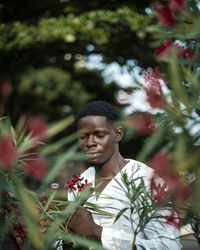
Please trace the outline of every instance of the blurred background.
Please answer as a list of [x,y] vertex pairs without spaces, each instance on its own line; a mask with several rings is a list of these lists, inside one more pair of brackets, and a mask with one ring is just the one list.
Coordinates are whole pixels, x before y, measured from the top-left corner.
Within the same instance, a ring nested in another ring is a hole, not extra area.
[[[70,115],[76,115],[80,108],[88,102],[95,100],[105,100],[114,105],[122,115],[133,112],[137,109],[148,109],[140,95],[133,98],[132,94],[137,88],[135,81],[139,79],[143,68],[152,68],[157,64],[154,55],[154,50],[152,46],[154,39],[150,33],[146,32],[146,26],[155,23],[156,18],[150,9],[152,1],[125,1],[116,0],[102,1],[98,0],[90,2],[64,0],[32,1],[6,1],[2,0],[0,6],[0,77],[1,99],[1,116],[9,116],[13,125],[17,124],[21,116],[34,115],[44,115],[47,122],[50,123],[65,118]],[[126,157],[134,157],[140,150],[146,136],[139,135],[129,140],[129,144],[125,139],[121,144],[122,154]],[[81,164],[76,167],[71,162],[68,167],[63,167],[61,174],[66,179],[74,170],[80,172]],[[73,132],[74,128],[72,124],[55,139],[67,136]],[[134,106],[130,104],[134,101]]]
[[[125,158],[132,158],[149,163],[162,177],[163,171],[172,188],[172,197],[175,202],[175,207],[183,207],[185,225],[190,224],[197,239],[191,249],[199,249],[200,241],[200,172],[199,168],[200,152],[200,47],[199,43],[200,31],[200,7],[199,0],[160,0],[156,1],[146,0],[141,1],[103,0],[84,1],[78,0],[47,0],[23,1],[1,0],[0,5],[0,121],[4,117],[8,117],[17,134],[22,129],[24,120],[27,130],[46,144],[42,152],[48,162],[47,167],[49,175],[43,181],[44,173],[42,169],[43,158],[38,157],[36,166],[31,160],[33,167],[26,178],[26,185],[35,190],[42,183],[41,191],[53,181],[60,184],[62,190],[65,182],[75,174],[82,172],[87,166],[73,146],[76,138],[72,136],[76,130],[73,123],[74,118],[82,107],[88,102],[96,100],[104,100],[114,105],[121,115],[121,121],[125,128],[125,137],[120,143],[120,151]],[[16,155],[12,148],[5,157],[4,145],[9,136],[4,140],[5,131],[0,123],[0,150],[1,158],[7,161],[12,158],[14,164]],[[185,243],[185,249],[190,249],[191,238]],[[42,138],[47,130],[49,138]],[[26,153],[31,148],[23,148]],[[191,233],[190,229],[183,234]],[[36,156],[35,149],[33,144],[33,151]],[[165,173],[167,168],[171,173]],[[6,171],[10,171],[8,164]]]

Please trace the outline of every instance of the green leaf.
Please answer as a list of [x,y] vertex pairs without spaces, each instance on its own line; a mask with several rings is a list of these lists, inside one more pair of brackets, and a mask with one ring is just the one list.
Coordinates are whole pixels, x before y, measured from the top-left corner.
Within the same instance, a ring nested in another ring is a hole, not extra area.
[[122,214],[129,208],[127,207],[125,208],[124,208],[121,210],[120,211],[116,216],[115,220],[114,220],[113,224],[117,222],[116,221],[122,216],[120,215],[124,215]]
[[31,243],[31,244],[34,248],[39,250],[39,249],[43,250],[44,248],[44,241],[39,229],[39,226],[36,221],[37,221],[37,218],[38,214],[35,203],[24,187],[22,182],[21,179],[20,179],[13,175],[12,177],[16,184],[17,191],[18,197],[21,203],[23,214],[23,219],[25,223],[25,227],[26,227],[28,233],[28,237]]
[[76,139],[77,139],[77,133],[73,133],[75,134],[72,134],[57,141],[56,142],[49,145],[46,145],[42,150],[42,154],[47,155],[54,153],[60,149],[67,144],[68,144],[72,142]]
[[96,212],[96,213],[109,216],[113,216],[114,214],[107,212],[103,210],[102,211],[102,207],[98,206],[97,205],[86,201],[84,204],[86,206],[88,206],[86,208]]
[[169,65],[170,72],[169,77],[170,75],[170,81],[171,87],[176,96],[178,97],[180,101],[187,105],[189,104],[189,99],[185,90],[182,84],[182,77],[180,69],[178,62],[178,60],[177,56],[174,55],[171,59],[171,63]]
[[137,157],[137,160],[143,162],[147,159],[147,158],[154,150],[158,145],[162,143],[163,140],[165,135],[165,131],[164,128],[160,128],[158,131],[158,132],[148,139],[148,140],[145,144],[142,150]]
[[65,129],[73,122],[74,118],[74,116],[72,115],[70,116],[69,116],[66,118],[60,121],[54,123],[49,127],[47,131],[47,135],[48,137],[52,137],[59,133],[60,132]]

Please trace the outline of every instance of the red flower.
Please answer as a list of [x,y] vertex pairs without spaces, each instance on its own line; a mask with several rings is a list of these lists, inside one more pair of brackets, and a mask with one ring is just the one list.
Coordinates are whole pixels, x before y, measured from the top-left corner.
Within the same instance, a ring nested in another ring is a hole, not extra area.
[[47,131],[47,124],[46,117],[42,115],[34,117],[31,117],[27,118],[26,123],[26,129],[30,132],[32,133],[32,137],[37,137],[37,139],[42,140],[46,139],[47,135],[46,133]]
[[27,233],[24,226],[20,223],[16,224],[13,228],[13,236],[16,238],[20,238],[24,237]]
[[80,192],[85,189],[88,184],[88,180],[86,178],[85,183],[79,183],[78,181],[77,186],[79,192]]
[[167,187],[166,183],[162,184],[162,186],[159,182],[157,185],[156,180],[158,178],[156,175],[152,177],[151,182],[151,191],[152,197],[155,203],[159,205],[164,205],[168,200],[169,193],[167,191]]
[[[174,206],[178,208],[188,200],[191,196],[192,192],[190,187],[185,181],[183,177],[174,170],[172,165],[171,162],[171,154],[168,152],[164,152],[160,151],[150,160],[149,165],[151,167],[155,169],[155,175],[152,177],[151,182],[151,191],[154,201],[160,205],[162,205],[169,201],[173,202]],[[157,175],[157,174],[161,177],[164,184],[163,186],[159,185],[156,185]]]
[[66,183],[64,187],[65,187],[65,190],[69,190],[70,194],[74,189],[75,192],[78,188],[79,193],[80,192],[88,186],[88,181],[86,178],[84,183],[82,183],[82,181],[84,178],[85,177],[80,178],[80,174],[76,175],[73,175],[73,176],[70,180],[69,179]]
[[172,10],[175,9],[182,8],[186,8],[186,1],[184,0],[170,0],[169,5],[169,6]]
[[12,137],[10,134],[8,134],[0,138],[0,163],[5,169],[10,170],[17,159],[19,154],[18,155],[18,150],[14,144]]
[[169,39],[162,42],[164,43],[156,47],[155,52],[155,56],[156,56],[161,59],[170,57],[174,51],[179,57],[185,58],[189,60],[193,60],[195,59],[195,55],[190,46],[186,47],[179,45],[181,44],[177,42],[173,44],[171,39]]
[[46,163],[44,158],[40,155],[36,155],[34,158],[30,159],[24,161],[23,166],[24,172],[29,175],[39,180],[43,180],[46,174]]
[[153,8],[154,8],[158,16],[158,18],[163,26],[174,26],[175,24],[175,20],[176,22],[175,16],[172,10],[167,6],[161,5],[161,4],[157,2],[153,4]]
[[76,185],[77,184],[70,181],[67,181],[64,187],[65,187],[65,190],[69,190],[70,194],[74,189],[75,192],[77,188],[75,187]]
[[169,224],[173,226],[177,229],[180,228],[180,225],[178,216],[176,212],[174,211],[172,211],[170,215],[164,217],[165,219],[164,223]]
[[159,58],[168,57],[171,55],[172,49],[172,40],[170,39],[166,40],[163,43],[163,44],[157,46],[155,50],[155,56],[158,56]]
[[8,191],[3,191],[2,190],[1,195],[2,200],[6,200],[4,201],[8,200],[10,195],[9,195]]
[[[36,207],[39,211],[41,214],[43,210],[41,209],[43,208],[44,209],[47,203],[48,199],[48,197],[44,194],[43,193],[40,199],[41,206],[40,207],[37,203]],[[55,209],[55,205],[54,202],[51,202],[48,207],[47,210],[48,212],[48,209],[53,210]],[[41,207],[42,205],[42,208]]]
[[155,122],[151,114],[150,114],[146,112],[136,112],[128,119],[127,123],[128,127],[133,127],[137,130],[139,134],[152,134],[155,130]]
[[18,204],[12,203],[11,202],[8,206],[8,210],[10,211],[15,209],[18,208]]
[[191,48],[190,47],[190,46],[186,48],[181,48],[180,46],[181,50],[180,48],[178,55],[183,58],[185,58],[189,60],[194,60],[195,59],[195,55]]
[[163,76],[159,71],[157,67],[154,72],[144,72],[144,77],[145,83],[144,90],[146,91],[147,99],[148,103],[150,104],[152,108],[162,108],[166,105],[166,101],[161,88],[161,81],[163,81],[164,83],[165,80]]

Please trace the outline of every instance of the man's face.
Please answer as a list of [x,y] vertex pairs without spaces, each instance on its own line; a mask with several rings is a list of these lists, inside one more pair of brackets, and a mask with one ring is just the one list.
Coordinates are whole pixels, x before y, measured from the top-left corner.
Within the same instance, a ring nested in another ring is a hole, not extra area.
[[113,124],[108,123],[106,117],[102,116],[88,116],[84,117],[79,120],[77,125],[78,129],[80,149],[86,154],[87,159],[89,163],[95,165],[99,164],[103,164],[109,160],[110,160],[114,153],[116,149],[117,141],[116,143],[116,138],[115,129]]

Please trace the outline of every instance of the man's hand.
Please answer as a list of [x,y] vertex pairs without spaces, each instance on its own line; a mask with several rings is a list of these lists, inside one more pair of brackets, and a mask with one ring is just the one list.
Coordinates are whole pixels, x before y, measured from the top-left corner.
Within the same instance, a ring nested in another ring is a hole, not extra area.
[[76,211],[72,217],[70,221],[68,226],[71,231],[82,236],[88,237],[96,240],[101,241],[101,237],[102,227],[94,223],[92,216],[92,214],[83,207],[81,206],[79,207],[78,207]]

